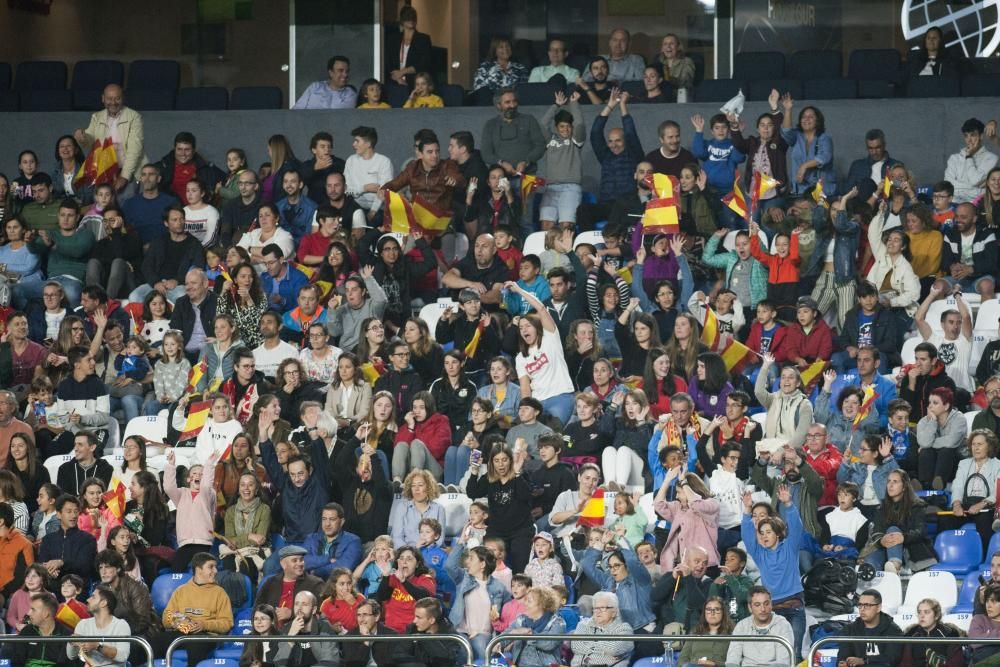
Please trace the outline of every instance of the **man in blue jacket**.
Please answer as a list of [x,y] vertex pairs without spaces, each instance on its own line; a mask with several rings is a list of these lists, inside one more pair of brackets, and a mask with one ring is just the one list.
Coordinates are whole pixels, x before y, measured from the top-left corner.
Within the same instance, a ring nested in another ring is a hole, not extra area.
[[309,283],[308,277],[300,270],[288,264],[279,245],[270,242],[261,250],[266,270],[261,275],[261,287],[271,307],[283,314],[295,307],[299,290],[303,286]]
[[353,571],[361,561],[362,549],[359,537],[344,530],[345,516],[344,508],[340,504],[330,502],[323,507],[321,518],[321,530],[308,535],[305,540],[305,567],[307,571],[326,580],[334,568],[346,568]]
[[78,528],[77,521],[80,511],[80,502],[77,497],[65,493],[56,500],[56,511],[60,526],[60,530],[46,535],[42,540],[37,559],[47,570],[54,580],[68,574],[76,574],[84,580],[85,589],[89,589],[89,584],[93,576],[97,550],[96,540],[91,534]]

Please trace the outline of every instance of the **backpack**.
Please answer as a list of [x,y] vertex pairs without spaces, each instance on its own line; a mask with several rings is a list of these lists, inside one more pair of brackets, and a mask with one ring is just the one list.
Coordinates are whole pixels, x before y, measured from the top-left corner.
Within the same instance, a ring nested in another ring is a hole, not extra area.
[[857,575],[852,562],[829,558],[818,561],[802,578],[806,605],[817,607],[830,614],[852,613],[854,609],[853,600],[857,584]]

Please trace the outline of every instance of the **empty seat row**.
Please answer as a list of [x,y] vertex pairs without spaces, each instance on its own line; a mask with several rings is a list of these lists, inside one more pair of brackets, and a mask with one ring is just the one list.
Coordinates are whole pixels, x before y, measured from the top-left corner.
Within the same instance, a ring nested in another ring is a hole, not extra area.
[[694,101],[699,102],[725,102],[741,90],[749,101],[766,101],[773,87],[783,93],[788,92],[796,99],[815,100],[854,99],[860,98],[875,99],[898,97],[916,98],[987,97],[1000,95],[1000,73],[994,74],[969,74],[960,79],[927,76],[914,78],[901,84],[885,81],[848,78],[808,78],[804,79],[784,78],[753,80],[735,78],[706,80],[696,86],[694,90]]
[[[231,92],[223,87],[200,87],[182,88],[177,91],[150,89],[127,89],[126,94],[126,105],[140,111],[177,110],[237,110],[282,109],[283,94],[280,88],[272,86],[235,87]],[[33,90],[29,91],[0,91],[0,112],[46,112],[82,110],[97,110],[101,108],[100,98],[101,92],[97,90],[90,104],[80,105],[77,94],[69,90]]]

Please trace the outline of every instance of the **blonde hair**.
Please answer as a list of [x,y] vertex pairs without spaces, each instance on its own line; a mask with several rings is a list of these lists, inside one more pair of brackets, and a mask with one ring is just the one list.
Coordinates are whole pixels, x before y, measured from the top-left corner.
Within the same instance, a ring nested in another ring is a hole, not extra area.
[[171,329],[164,334],[163,338],[164,342],[168,337],[175,341],[178,347],[177,352],[174,358],[169,357],[164,351],[163,358],[167,363],[178,363],[184,359],[184,342],[182,332],[178,330]]
[[414,481],[417,477],[422,478],[427,489],[427,494],[428,502],[435,500],[439,495],[439,489],[436,481],[429,471],[422,469],[414,469],[408,473],[403,482],[402,494],[405,499],[412,500],[412,495],[411,488]]
[[545,612],[552,613],[556,612],[559,608],[559,600],[557,595],[551,588],[538,586],[530,588],[526,593],[525,597],[534,595],[539,605]]

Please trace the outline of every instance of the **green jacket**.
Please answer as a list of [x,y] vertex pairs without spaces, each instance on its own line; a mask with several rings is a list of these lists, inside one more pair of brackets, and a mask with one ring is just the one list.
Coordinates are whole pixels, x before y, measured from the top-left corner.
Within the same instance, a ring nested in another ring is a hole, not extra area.
[[[706,243],[701,260],[707,265],[725,271],[725,285],[729,289],[732,272],[739,259],[735,251],[718,251],[721,239],[713,234]],[[751,300],[750,307],[755,308],[758,302],[767,297],[768,283],[768,268],[751,256],[748,260],[751,264],[751,282],[750,286]]]
[[[803,526],[814,538],[819,539],[822,533],[822,528],[819,523],[817,516],[818,500],[821,496],[824,488],[824,482],[808,463],[803,460],[800,470],[802,475],[799,506],[798,507]],[[779,502],[777,497],[776,490],[779,484],[784,483],[784,477],[770,477],[767,473],[766,466],[760,464],[758,459],[752,467],[751,480],[757,488],[766,492],[771,496],[771,502],[776,514]]]
[[[709,591],[709,597],[718,597],[722,599],[727,612],[735,623],[749,616],[748,599],[749,590],[754,586],[753,580],[745,574],[734,575],[728,574],[724,576],[725,584],[717,584],[714,579]],[[731,601],[735,601],[735,609],[731,606]]]
[[87,264],[95,243],[94,237],[90,230],[85,228],[79,228],[72,236],[65,236],[59,231],[50,232],[50,237],[54,242],[51,247],[45,245],[39,236],[32,241],[32,249],[36,252],[41,253],[48,252],[48,259],[47,272],[49,277],[64,275],[71,276],[81,281],[85,280]]

